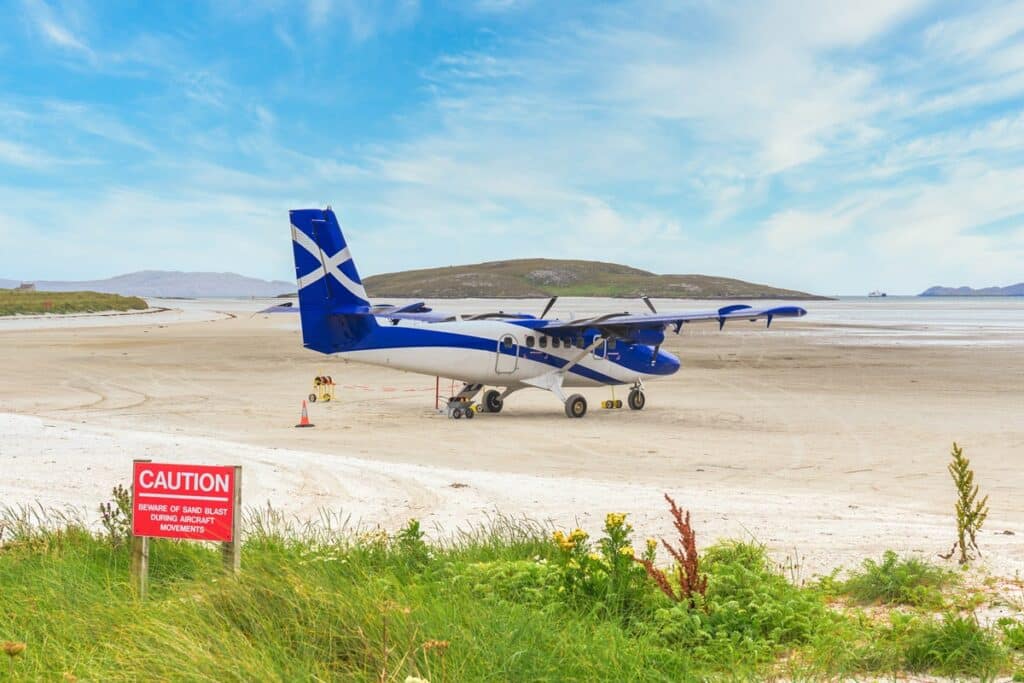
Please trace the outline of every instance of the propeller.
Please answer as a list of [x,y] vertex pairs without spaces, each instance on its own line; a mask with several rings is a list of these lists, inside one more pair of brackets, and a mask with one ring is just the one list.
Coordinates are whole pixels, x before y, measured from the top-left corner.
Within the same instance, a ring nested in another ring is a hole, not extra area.
[[544,319],[547,314],[551,309],[557,300],[559,296],[552,296],[545,307],[539,317],[540,319]]
[[656,308],[651,301],[649,296],[643,295],[641,298],[647,306],[651,311],[653,313],[657,314]]

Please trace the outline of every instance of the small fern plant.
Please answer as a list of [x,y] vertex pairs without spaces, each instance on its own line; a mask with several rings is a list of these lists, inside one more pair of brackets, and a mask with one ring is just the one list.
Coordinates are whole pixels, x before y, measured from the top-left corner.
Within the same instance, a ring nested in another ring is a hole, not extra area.
[[959,551],[959,563],[964,566],[972,559],[971,550],[981,555],[976,538],[988,516],[987,495],[978,500],[979,486],[974,483],[974,473],[968,458],[964,456],[962,448],[954,441],[951,454],[952,459],[947,468],[957,489],[957,500],[955,508],[957,527],[957,538],[948,554],[941,556],[947,560]]

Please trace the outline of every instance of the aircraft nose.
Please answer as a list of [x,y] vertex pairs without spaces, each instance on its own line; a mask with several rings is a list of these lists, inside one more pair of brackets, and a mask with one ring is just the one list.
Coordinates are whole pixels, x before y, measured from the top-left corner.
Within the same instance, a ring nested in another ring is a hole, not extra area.
[[670,375],[676,372],[680,367],[680,362],[678,358],[671,354],[664,351],[659,351],[656,367],[658,374]]

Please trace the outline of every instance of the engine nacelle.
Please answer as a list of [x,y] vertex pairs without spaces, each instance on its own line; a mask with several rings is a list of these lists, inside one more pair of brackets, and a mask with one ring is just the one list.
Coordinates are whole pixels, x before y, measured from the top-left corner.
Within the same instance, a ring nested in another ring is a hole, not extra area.
[[652,346],[658,346],[664,342],[665,336],[663,328],[652,329],[652,328],[634,330],[628,339],[633,343],[637,343]]

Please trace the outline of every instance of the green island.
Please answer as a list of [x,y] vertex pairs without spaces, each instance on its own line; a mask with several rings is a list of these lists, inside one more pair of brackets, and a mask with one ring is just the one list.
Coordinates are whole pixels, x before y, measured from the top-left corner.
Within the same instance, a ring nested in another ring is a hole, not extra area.
[[0,289],[0,316],[53,313],[58,314],[110,311],[144,310],[149,307],[145,300],[139,297],[86,291],[54,292],[28,290]]
[[[187,542],[151,541],[149,595],[141,601],[129,582],[128,494],[123,488],[103,510],[103,530],[90,530],[72,516],[33,508],[0,508],[0,676],[13,680],[252,680],[468,681],[541,681],[838,680],[904,676],[908,672],[957,678],[1024,677],[1024,583],[1004,582],[889,553],[842,574],[805,580],[771,561],[761,545],[722,541],[698,552],[688,516],[671,506],[679,539],[636,539],[626,514],[611,513],[595,539],[583,532],[499,517],[486,526],[454,533],[441,542],[428,542],[415,519],[396,533],[348,528],[346,519],[325,514],[317,524],[300,524],[265,508],[247,513],[241,575],[223,575],[218,548]],[[998,602],[1015,615],[987,623],[974,614]]]
[[635,298],[645,295],[658,298],[713,299],[780,299],[811,300],[828,298],[793,290],[785,289],[728,278],[696,274],[680,275],[657,274],[623,265],[595,261],[548,259],[519,259],[381,274],[363,278],[366,289],[373,297],[472,298],[531,298],[559,296]]

